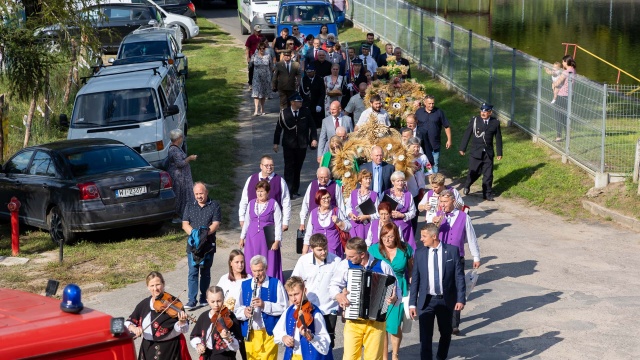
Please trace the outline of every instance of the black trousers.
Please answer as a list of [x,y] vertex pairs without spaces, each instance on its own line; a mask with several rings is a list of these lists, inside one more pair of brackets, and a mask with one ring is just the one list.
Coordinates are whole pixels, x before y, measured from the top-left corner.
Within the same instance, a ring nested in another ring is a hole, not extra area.
[[561,138],[564,130],[566,134],[567,120],[568,96],[562,96],[558,95],[556,102],[555,114],[556,128],[556,137]]
[[482,192],[484,197],[492,194],[493,170],[493,158],[488,156],[486,152],[483,152],[481,160],[473,157],[469,157],[469,171],[464,188],[469,188],[482,174]]
[[452,309],[447,306],[443,298],[432,296],[427,306],[419,316],[420,341],[421,345],[420,356],[421,360],[433,360],[432,348],[434,320],[437,320],[440,336],[436,359],[441,359],[443,360],[447,358],[452,335],[451,319],[452,317]]
[[300,183],[300,175],[306,155],[306,148],[298,149],[300,148],[289,148],[283,146],[284,168],[284,177],[291,193],[295,194],[299,193]]
[[[453,309],[452,323],[452,327],[455,328],[459,328],[460,321],[461,315],[461,311]],[[464,269],[465,263],[465,261],[463,257],[460,257],[460,264],[463,269]]]
[[254,66],[253,62],[250,62],[248,65],[248,84],[251,85],[252,85],[253,76],[254,70]]
[[330,341],[331,348],[334,348],[335,342],[334,344],[335,336],[335,329],[337,321],[337,314],[326,314],[328,315],[323,315],[326,325],[327,331],[328,332],[330,336],[331,342]]

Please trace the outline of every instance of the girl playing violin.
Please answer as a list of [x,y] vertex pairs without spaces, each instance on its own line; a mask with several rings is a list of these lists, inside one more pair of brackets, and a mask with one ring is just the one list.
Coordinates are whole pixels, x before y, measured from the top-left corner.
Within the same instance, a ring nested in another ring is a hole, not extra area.
[[228,359],[236,359],[236,353],[239,349],[243,340],[241,329],[238,321],[233,313],[224,304],[224,290],[218,286],[212,286],[207,289],[206,296],[207,302],[211,308],[210,312],[205,312],[200,315],[191,333],[191,338],[190,343],[199,352],[201,360]]
[[330,345],[330,337],[327,331],[323,315],[321,311],[313,304],[306,299],[305,293],[306,291],[304,281],[299,276],[291,276],[284,285],[289,297],[289,301],[292,305],[288,307],[283,316],[281,316],[276,325],[273,332],[274,336],[274,341],[278,344],[283,344],[286,348],[283,360],[332,360],[333,357]]
[[146,278],[146,284],[151,296],[141,301],[125,323],[129,331],[139,337],[143,337],[138,359],[179,359],[186,360],[190,358],[184,335],[189,330],[188,317],[182,308],[182,304],[179,300],[164,292],[165,282],[161,273],[153,271]]

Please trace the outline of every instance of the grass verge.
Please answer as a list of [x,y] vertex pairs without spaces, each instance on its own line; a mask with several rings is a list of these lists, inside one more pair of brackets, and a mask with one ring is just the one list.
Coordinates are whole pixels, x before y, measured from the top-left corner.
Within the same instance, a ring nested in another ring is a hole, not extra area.
[[[80,285],[95,284],[90,292],[117,288],[141,280],[151,270],[171,271],[184,255],[186,236],[178,226],[167,224],[159,232],[150,234],[143,226],[134,230],[122,229],[105,232],[86,234],[78,243],[64,247],[64,262],[59,264],[57,248],[50,239],[47,232],[23,227],[20,238],[21,248],[20,256],[31,259],[27,264],[3,268],[0,272],[0,287],[14,288],[38,293],[44,290],[47,279],[58,279],[63,285],[72,282]],[[226,220],[233,201],[236,187],[232,181],[237,145],[234,136],[239,129],[235,120],[242,99],[239,95],[246,75],[242,71],[245,67],[243,63],[236,60],[243,58],[243,49],[234,46],[233,38],[205,19],[198,19],[201,35],[185,44],[184,51],[189,58],[189,78],[186,83],[189,97],[188,124],[188,139],[189,153],[198,154],[198,160],[192,163],[193,179],[210,185],[210,196],[220,202]],[[11,256],[11,237],[8,223],[0,226],[0,256]]]

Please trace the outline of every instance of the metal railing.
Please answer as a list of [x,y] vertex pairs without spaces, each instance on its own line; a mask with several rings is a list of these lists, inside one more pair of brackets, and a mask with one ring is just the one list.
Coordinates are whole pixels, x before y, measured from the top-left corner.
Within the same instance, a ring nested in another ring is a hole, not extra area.
[[597,83],[579,75],[572,76],[569,82],[570,89],[565,108],[563,100],[552,104],[553,95],[551,75],[544,70],[552,70],[551,64],[463,28],[401,0],[353,0],[352,20],[355,25],[399,47],[422,68],[427,70],[463,94],[469,101],[492,103],[498,114],[528,133],[536,137],[592,174],[599,173],[612,173],[627,176],[632,174],[634,165],[635,145],[640,135],[640,95],[633,90],[638,86],[610,85]]

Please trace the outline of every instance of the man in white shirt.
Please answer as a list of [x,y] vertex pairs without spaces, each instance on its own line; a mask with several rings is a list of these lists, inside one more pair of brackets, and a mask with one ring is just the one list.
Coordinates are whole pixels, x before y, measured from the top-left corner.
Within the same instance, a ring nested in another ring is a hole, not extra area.
[[384,125],[388,127],[391,125],[390,122],[389,115],[382,107],[381,97],[377,94],[370,97],[370,101],[371,107],[363,111],[354,129],[356,131],[367,122],[371,118],[375,118],[379,124]]
[[234,310],[235,317],[241,322],[242,333],[246,340],[245,345],[247,355],[249,359],[277,359],[278,348],[274,341],[273,331],[278,320],[287,307],[287,294],[282,284],[278,279],[266,276],[267,260],[263,255],[255,255],[250,262],[251,269],[254,277],[243,281],[239,291],[235,297],[238,301]]
[[[350,268],[365,269],[395,277],[394,271],[386,262],[375,259],[368,253],[366,242],[361,238],[355,237],[348,240],[345,251],[345,259],[340,262],[332,279],[328,291],[330,296],[336,300],[341,307],[345,308],[351,304],[347,296],[349,287],[347,281],[348,273]],[[343,360],[361,360],[362,347],[364,346],[364,359],[382,359],[384,338],[386,334],[386,323],[378,321],[361,319],[353,320],[348,319],[344,328],[344,351]],[[395,291],[386,299],[387,303],[399,305],[401,296],[398,285],[396,280]]]
[[361,49],[363,54],[358,57],[363,61],[363,65],[365,70],[369,70],[371,73],[374,78],[378,67],[376,60],[370,55],[371,45],[364,43]]
[[312,252],[302,255],[295,266],[291,276],[299,276],[304,280],[307,291],[307,298],[322,311],[327,328],[331,341],[331,348],[334,348],[335,331],[335,327],[337,319],[338,305],[337,301],[329,295],[327,290],[341,260],[338,256],[328,251],[328,243],[327,238],[322,234],[318,233],[312,235],[308,242]]
[[313,180],[309,185],[305,193],[301,207],[300,214],[300,225],[299,230],[304,231],[307,215],[318,206],[313,199],[315,199],[316,192],[321,189],[326,189],[332,196],[332,200],[331,202],[332,206],[336,206],[344,213],[345,204],[344,206],[342,191],[342,186],[331,179],[330,169],[326,167],[320,167],[317,171],[317,180]]
[[345,115],[341,115],[342,109],[339,101],[333,101],[330,105],[330,116],[325,117],[322,122],[322,127],[318,141],[317,158],[318,163],[321,163],[323,155],[329,150],[329,141],[332,136],[336,135],[336,130],[340,127],[346,128],[347,133],[353,132],[353,124],[351,118]]
[[253,174],[246,180],[239,205],[239,219],[240,227],[243,227],[249,201],[256,198],[255,186],[261,180],[265,180],[269,181],[271,189],[269,193],[269,197],[274,199],[280,205],[282,212],[282,231],[287,231],[289,223],[291,211],[290,194],[285,180],[274,172],[275,169],[272,157],[268,155],[264,155],[260,160],[260,172]]

